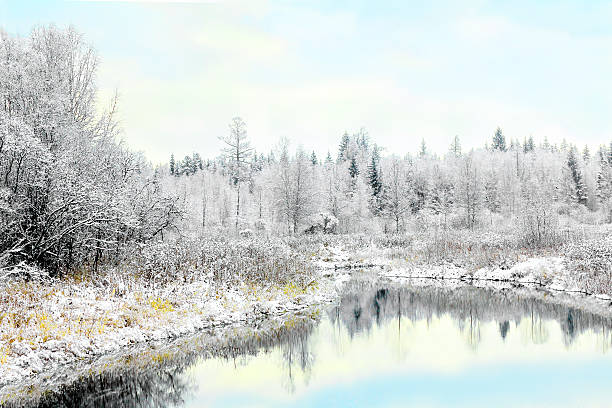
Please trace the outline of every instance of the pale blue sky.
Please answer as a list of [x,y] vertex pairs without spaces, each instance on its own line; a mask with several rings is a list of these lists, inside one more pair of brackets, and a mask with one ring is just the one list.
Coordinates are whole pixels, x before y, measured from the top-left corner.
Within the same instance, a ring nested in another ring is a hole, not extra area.
[[416,150],[423,136],[433,150],[443,153],[456,133],[465,147],[482,146],[499,124],[508,136],[522,139],[531,134],[539,141],[546,135],[552,141],[568,140],[594,146],[612,140],[612,126],[609,120],[612,102],[612,2],[594,1],[384,1],[298,1],[230,0],[178,2],[174,1],[44,1],[0,0],[0,25],[9,32],[26,35],[34,24],[75,25],[98,50],[102,60],[99,81],[104,101],[116,86],[122,95],[121,110],[126,142],[156,161],[166,160],[171,151],[180,156],[195,150],[206,156],[218,155],[218,136],[226,133],[229,120],[238,114],[247,121],[249,133],[257,149],[268,150],[283,136],[322,155],[336,148],[340,134],[365,126],[375,141],[397,154]]

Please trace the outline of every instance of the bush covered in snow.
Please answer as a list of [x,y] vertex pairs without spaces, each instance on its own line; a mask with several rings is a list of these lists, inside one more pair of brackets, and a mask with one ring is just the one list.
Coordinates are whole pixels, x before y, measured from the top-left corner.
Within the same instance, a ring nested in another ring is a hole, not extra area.
[[[246,282],[260,284],[284,283],[291,282],[298,284],[303,283],[309,279],[313,270],[305,256],[293,250],[280,239],[272,239],[252,238],[252,234],[239,239],[220,236],[197,239],[183,239],[173,243],[162,242],[132,247],[118,267],[128,274],[134,273],[151,284],[175,281],[189,282],[206,276],[220,284],[233,284]],[[110,267],[111,271],[116,267]]]
[[567,244],[564,249],[569,269],[576,272],[571,275],[578,286],[590,293],[612,293],[612,237],[608,236],[607,238],[601,239],[593,239]]
[[327,234],[334,233],[338,225],[338,219],[333,215],[327,212],[322,212],[311,217],[309,225],[304,232],[312,234],[321,232]]
[[249,229],[246,229],[239,231],[239,236],[243,238],[249,238],[253,236],[253,231]]

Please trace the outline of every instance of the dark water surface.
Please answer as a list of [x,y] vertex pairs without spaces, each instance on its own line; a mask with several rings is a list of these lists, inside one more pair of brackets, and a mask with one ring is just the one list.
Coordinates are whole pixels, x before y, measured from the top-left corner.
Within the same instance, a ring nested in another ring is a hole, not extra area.
[[353,282],[338,305],[323,308],[314,321],[311,316],[297,317],[255,331],[244,330],[218,341],[194,341],[193,349],[168,351],[141,359],[144,363],[126,362],[126,368],[119,367],[100,374],[92,374],[56,393],[50,393],[32,406],[162,407],[167,406],[205,407],[357,406],[472,407],[612,407],[611,319],[511,292],[470,287],[454,288],[415,287]]

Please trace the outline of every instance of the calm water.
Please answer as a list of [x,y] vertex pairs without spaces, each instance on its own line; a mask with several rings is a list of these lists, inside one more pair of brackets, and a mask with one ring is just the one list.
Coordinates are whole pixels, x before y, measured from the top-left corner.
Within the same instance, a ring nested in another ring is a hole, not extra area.
[[504,292],[467,287],[453,290],[353,283],[339,305],[322,310],[316,322],[306,316],[254,331],[242,331],[228,337],[198,344],[195,351],[160,358],[140,369],[117,370],[88,378],[46,398],[39,405],[235,407],[327,406],[506,407],[612,407],[612,321],[581,311]]

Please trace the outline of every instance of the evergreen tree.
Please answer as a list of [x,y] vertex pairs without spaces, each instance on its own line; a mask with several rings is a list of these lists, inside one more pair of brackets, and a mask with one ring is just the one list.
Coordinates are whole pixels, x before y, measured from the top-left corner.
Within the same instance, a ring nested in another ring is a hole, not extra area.
[[374,144],[371,161],[368,167],[368,183],[371,189],[372,195],[370,201],[370,209],[374,215],[380,215],[382,211],[383,187],[381,173],[379,167],[379,163],[380,159],[378,147]]
[[365,151],[368,151],[369,147],[369,135],[366,129],[362,127],[359,131],[355,136],[356,143],[359,148]]
[[516,139],[511,139],[510,142],[510,150],[513,151],[520,145],[514,140]]
[[368,168],[368,181],[370,186],[372,190],[372,196],[378,197],[381,192],[382,188],[382,182],[380,173],[379,168],[379,162],[380,158],[378,149],[375,144],[372,154],[370,165]]
[[276,162],[276,160],[275,155],[273,151],[270,151],[267,157],[267,162],[270,166],[270,164],[275,164]]
[[587,196],[586,189],[581,172],[580,170],[575,147],[570,147],[567,158],[567,167],[569,170],[570,175],[573,182],[573,193],[571,198],[581,204],[586,205],[587,200]]
[[560,147],[561,151],[565,151],[568,150],[568,144],[565,138],[564,138],[561,143]]
[[424,139],[423,137],[421,143],[420,147],[419,156],[421,157],[425,157],[427,154],[427,147]]
[[453,139],[453,140],[450,146],[450,152],[456,157],[462,156],[461,155],[461,146],[460,142],[459,137],[457,134]]
[[535,150],[535,145],[534,141],[533,136],[530,135],[530,136],[525,143],[524,147],[524,151],[525,153],[532,152]]
[[590,152],[588,146],[589,145],[585,145],[583,152],[583,160],[585,163],[589,163],[591,157],[590,156]]
[[352,157],[350,162],[349,169],[349,174],[353,180],[354,179],[355,179],[359,173],[359,171],[356,158],[354,157]]
[[171,175],[175,175],[175,165],[176,167],[175,161],[174,154],[171,154],[169,167],[170,173]]
[[606,203],[612,196],[612,167],[608,161],[608,153],[604,146],[600,146],[598,153],[598,160],[599,164],[596,182],[596,194],[600,203]]
[[181,161],[180,166],[180,174],[189,176],[187,175],[193,174],[193,168],[194,168],[192,159],[190,156],[186,155],[184,159]]
[[195,173],[199,170],[203,170],[203,163],[200,155],[196,152],[195,151],[192,155],[192,167],[193,173]]
[[507,150],[505,136],[504,136],[500,127],[498,127],[495,132],[494,137],[493,135],[492,149],[495,150],[503,151],[505,152]]
[[332,157],[330,152],[328,151],[325,161],[326,164],[331,164],[332,162]]
[[347,155],[350,143],[350,139],[349,135],[346,131],[342,137],[341,142],[339,146],[338,157],[338,163],[344,162],[348,159]]
[[318,160],[315,151],[313,150],[311,155],[310,160],[313,166],[316,166],[318,164]]

